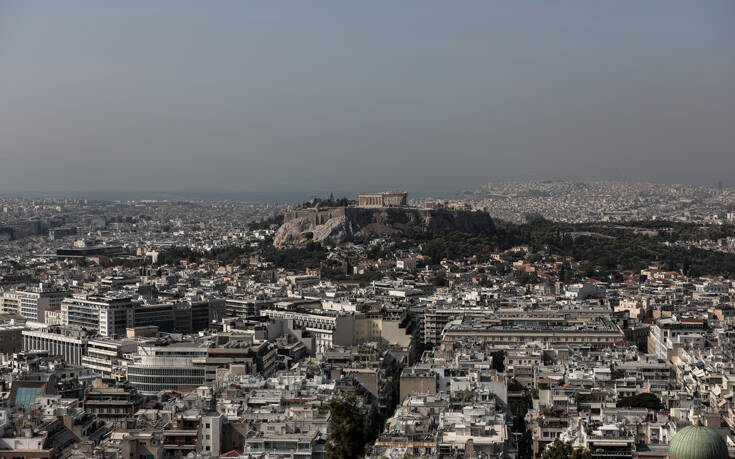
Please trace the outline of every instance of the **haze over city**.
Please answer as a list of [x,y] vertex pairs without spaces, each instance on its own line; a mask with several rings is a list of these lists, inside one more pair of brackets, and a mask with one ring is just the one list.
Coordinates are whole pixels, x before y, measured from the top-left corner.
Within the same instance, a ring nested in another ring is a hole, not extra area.
[[735,6],[731,1],[702,2],[659,0],[642,2],[431,2],[158,2],[60,2],[49,4],[4,1],[0,7],[0,193],[70,190],[345,190],[400,188],[419,191],[474,189],[491,180],[514,178],[609,178],[669,183],[732,184],[735,113]]

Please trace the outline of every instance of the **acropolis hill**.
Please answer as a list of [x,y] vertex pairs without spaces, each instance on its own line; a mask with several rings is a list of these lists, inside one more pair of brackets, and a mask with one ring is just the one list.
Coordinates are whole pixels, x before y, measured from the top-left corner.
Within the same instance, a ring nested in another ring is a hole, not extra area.
[[[285,213],[283,225],[278,229],[274,241],[275,246],[297,245],[311,241],[329,245],[334,245],[352,240],[357,236],[381,235],[394,234],[411,227],[426,230],[457,230],[470,233],[479,233],[493,228],[493,221],[486,212],[479,211],[419,208],[406,206],[405,192],[403,198],[397,197],[398,193],[393,192],[379,194],[361,195],[358,206],[304,209]],[[375,198],[381,194],[388,197],[386,205],[381,205]]]

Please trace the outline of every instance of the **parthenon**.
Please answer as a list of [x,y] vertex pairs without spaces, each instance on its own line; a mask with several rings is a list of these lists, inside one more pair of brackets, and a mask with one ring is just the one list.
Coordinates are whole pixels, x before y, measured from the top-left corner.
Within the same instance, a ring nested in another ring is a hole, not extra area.
[[399,207],[407,205],[407,192],[382,192],[378,193],[359,193],[358,207]]

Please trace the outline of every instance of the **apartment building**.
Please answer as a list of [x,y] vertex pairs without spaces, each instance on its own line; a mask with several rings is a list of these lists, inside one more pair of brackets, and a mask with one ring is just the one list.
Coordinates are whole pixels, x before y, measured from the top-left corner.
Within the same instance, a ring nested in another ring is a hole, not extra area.
[[117,297],[90,295],[76,295],[61,302],[61,325],[73,326],[96,331],[100,336],[108,337],[125,336],[126,328],[134,328],[134,306],[130,297]]
[[45,322],[45,312],[50,309],[56,308],[61,304],[62,300],[71,293],[67,290],[44,284],[39,284],[38,286],[25,290],[13,290],[6,292],[2,295],[2,312],[7,313],[20,315],[29,320],[41,322]]
[[134,354],[137,349],[137,342],[130,340],[120,340],[100,338],[90,339],[87,341],[86,353],[82,356],[81,365],[96,372],[102,379],[111,382],[125,379],[124,362],[125,355]]
[[335,345],[351,345],[356,344],[356,318],[364,316],[360,314],[349,314],[305,312],[271,309],[261,311],[261,315],[274,319],[280,319],[292,321],[294,328],[300,328],[315,336],[315,353],[322,354]]

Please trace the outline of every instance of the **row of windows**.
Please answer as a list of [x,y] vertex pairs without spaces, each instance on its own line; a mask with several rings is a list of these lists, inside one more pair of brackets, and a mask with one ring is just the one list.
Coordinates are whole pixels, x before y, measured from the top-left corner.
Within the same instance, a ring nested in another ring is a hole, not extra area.
[[203,375],[200,377],[161,377],[145,376],[129,375],[128,379],[131,383],[142,384],[161,384],[169,386],[182,385],[201,385],[205,382]]
[[86,407],[94,414],[124,414],[132,411],[132,408],[109,407]]
[[202,376],[204,373],[204,368],[150,368],[129,366],[128,371],[128,375],[149,376]]
[[485,339],[489,341],[517,341],[524,342],[529,340],[534,341],[570,342],[609,342],[615,340],[615,337],[571,337],[558,336],[554,337],[544,336],[506,336],[502,335],[500,336],[486,336]]

